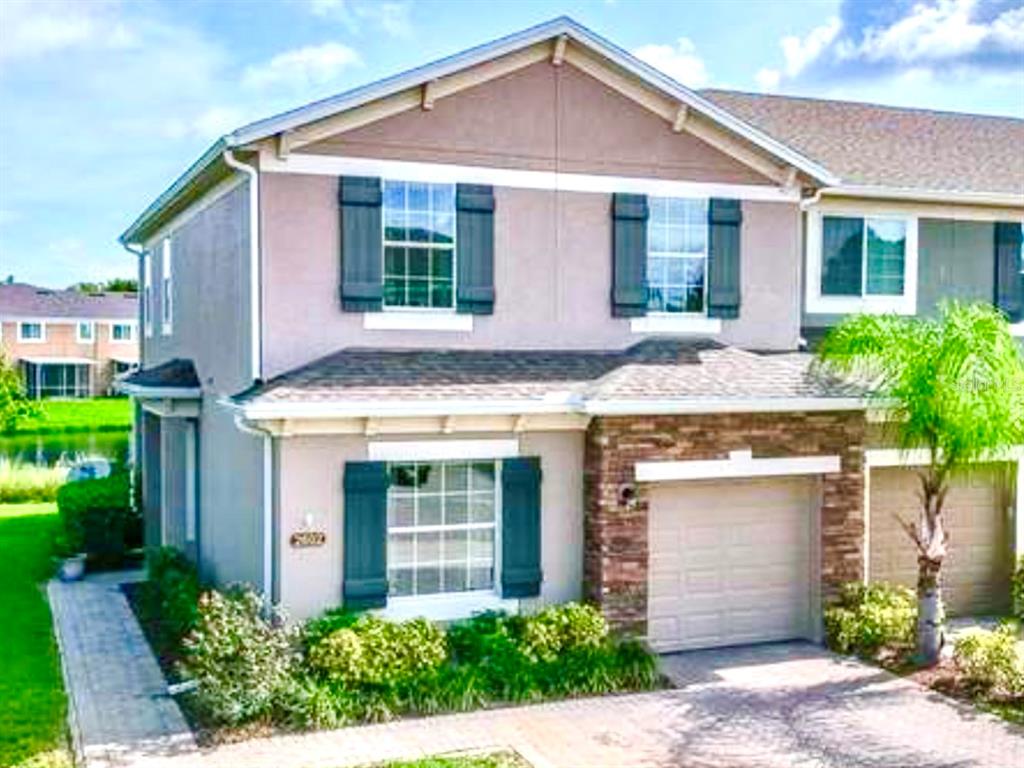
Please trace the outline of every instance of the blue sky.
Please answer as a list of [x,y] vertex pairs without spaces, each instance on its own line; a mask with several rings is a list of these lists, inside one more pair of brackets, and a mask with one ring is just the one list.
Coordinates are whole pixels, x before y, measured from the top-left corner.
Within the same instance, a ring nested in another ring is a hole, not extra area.
[[133,273],[131,258],[115,241],[133,218],[218,136],[244,123],[411,67],[565,13],[691,86],[735,88],[1024,117],[1024,2],[1020,0],[782,0],[602,0],[486,2],[482,0],[133,0],[0,0],[0,276],[54,286]]

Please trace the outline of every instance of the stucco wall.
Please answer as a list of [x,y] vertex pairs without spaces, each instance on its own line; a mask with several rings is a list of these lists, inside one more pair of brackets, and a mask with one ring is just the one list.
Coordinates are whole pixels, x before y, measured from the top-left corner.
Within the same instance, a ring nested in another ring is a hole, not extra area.
[[[343,566],[343,474],[345,462],[367,460],[367,437],[346,435],[289,437],[278,440],[276,449],[279,472],[277,526],[279,530],[278,597],[290,616],[299,620],[341,603]],[[580,598],[582,586],[583,432],[550,432],[518,434],[521,455],[540,456],[542,471],[542,567],[544,578],[539,603],[558,602]],[[287,543],[292,532],[306,528],[307,516],[314,529],[326,531],[328,541],[324,547],[293,549]],[[472,435],[472,437],[509,438],[513,435]],[[403,435],[402,440],[435,439]]]

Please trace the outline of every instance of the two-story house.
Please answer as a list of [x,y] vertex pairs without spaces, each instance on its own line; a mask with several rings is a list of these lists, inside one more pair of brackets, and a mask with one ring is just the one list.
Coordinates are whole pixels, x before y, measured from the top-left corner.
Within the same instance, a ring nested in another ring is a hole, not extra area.
[[[211,580],[252,582],[298,618],[338,605],[446,619],[485,609],[527,610],[538,604],[584,598],[596,601],[614,624],[640,631],[659,649],[674,649],[819,635],[822,600],[846,580],[914,578],[914,554],[893,520],[914,506],[913,458],[891,450],[859,390],[811,374],[806,341],[851,312],[927,313],[947,294],[996,302],[1019,323],[1022,297],[1021,226],[1024,216],[1024,121],[687,89],[569,19],[561,18],[397,76],[239,129],[216,143],[136,220],[120,239],[139,256],[143,311],[143,368],[128,385],[139,402],[147,541],[184,547]],[[1005,607],[1011,558],[1022,537],[1021,461],[982,466],[959,482],[949,502],[953,542],[946,587],[954,611]]]
[[80,398],[112,394],[117,380],[137,366],[139,358],[136,320],[138,308],[137,296],[129,293],[47,289],[22,283],[0,283],[0,351],[7,360],[21,369],[27,393],[34,398]]

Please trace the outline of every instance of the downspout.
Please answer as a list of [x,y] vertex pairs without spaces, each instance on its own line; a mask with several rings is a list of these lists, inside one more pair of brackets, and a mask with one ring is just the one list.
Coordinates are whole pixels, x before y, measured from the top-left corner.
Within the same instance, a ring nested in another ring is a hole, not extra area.
[[[138,489],[136,485],[136,476],[143,470],[137,466],[139,458],[137,454],[137,443],[140,438],[138,430],[141,428],[141,424],[136,424],[133,417],[132,436],[129,448],[129,458],[132,470],[129,474],[130,507],[134,513],[138,514],[142,512],[137,506]],[[135,332],[139,347],[139,369],[142,367],[143,322],[139,322]],[[140,259],[144,257],[145,253],[144,249],[136,247],[130,243],[122,242],[122,247],[128,252]],[[142,321],[141,310],[137,315],[137,320]],[[142,301],[142,292],[138,291],[139,301]],[[140,409],[137,402],[134,402],[135,409]],[[137,273],[141,267],[137,267]]]
[[[819,204],[825,188],[820,186],[811,197],[800,199],[799,206],[801,214],[801,235],[802,251],[800,261],[801,271],[800,292],[800,304],[799,311],[802,318],[805,289],[803,282],[806,278],[807,252],[806,234],[807,228],[805,214],[811,208]],[[808,341],[802,335],[798,340],[798,349],[807,351]]]
[[273,509],[274,495],[273,472],[273,437],[271,432],[247,424],[241,415],[237,414],[234,419],[235,426],[242,432],[262,439],[263,450],[263,517],[262,536],[263,540],[262,587],[265,603],[269,606],[273,601]]
[[261,328],[261,282],[259,228],[259,174],[255,168],[236,159],[230,149],[225,149],[222,155],[225,163],[230,167],[249,176],[249,229],[250,285],[251,364],[251,377],[254,382],[262,379]]

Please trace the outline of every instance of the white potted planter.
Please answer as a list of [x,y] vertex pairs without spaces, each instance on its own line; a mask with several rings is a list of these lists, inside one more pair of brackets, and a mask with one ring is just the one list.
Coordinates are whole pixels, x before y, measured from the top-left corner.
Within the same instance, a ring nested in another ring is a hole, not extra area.
[[63,560],[59,569],[59,578],[63,581],[67,582],[80,580],[85,573],[86,555],[82,553],[74,555]]

